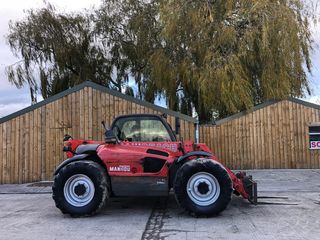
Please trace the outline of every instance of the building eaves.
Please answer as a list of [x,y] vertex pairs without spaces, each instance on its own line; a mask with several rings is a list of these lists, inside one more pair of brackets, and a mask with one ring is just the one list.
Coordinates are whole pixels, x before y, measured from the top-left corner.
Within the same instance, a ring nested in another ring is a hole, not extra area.
[[266,107],[272,105],[281,101],[287,100],[295,103],[300,104],[307,107],[314,108],[320,110],[320,105],[304,101],[303,100],[291,97],[288,97],[288,98],[281,100],[270,100],[263,103],[255,106],[251,108],[232,115],[228,117],[218,120],[214,123],[217,125],[221,125],[232,120],[236,119],[258,110]]
[[66,90],[48,98],[40,102],[35,104],[13,113],[7,116],[0,118],[0,124],[22,115],[50,103],[62,98],[68,95],[78,91],[85,88],[85,87],[89,87],[123,99],[152,109],[170,115],[177,117],[190,122],[196,123],[196,119],[184,114],[162,107],[153,104],[121,93],[117,91],[113,90],[101,85],[88,81],[87,81]]

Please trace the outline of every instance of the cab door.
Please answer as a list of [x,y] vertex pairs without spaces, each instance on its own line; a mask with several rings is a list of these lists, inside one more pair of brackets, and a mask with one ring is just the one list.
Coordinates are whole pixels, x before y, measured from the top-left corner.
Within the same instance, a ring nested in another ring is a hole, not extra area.
[[115,184],[125,181],[130,181],[130,185],[135,187],[132,191],[137,195],[167,195],[169,190],[168,173],[169,171],[167,161],[173,162],[173,159],[166,150],[174,150],[176,147],[175,139],[167,125],[163,121],[160,116],[150,115],[132,115],[130,116],[124,116],[116,119],[112,127],[115,134],[121,142],[120,144],[125,147],[127,146],[129,153],[129,149],[141,150],[141,154],[138,156],[132,157],[130,161],[131,170],[130,175],[134,177],[130,179],[114,179]]
[[147,174],[147,175],[151,173],[156,174],[160,172],[165,165],[164,157],[168,157],[170,155],[165,150],[176,151],[177,145],[173,142],[174,138],[172,131],[160,116],[150,115],[132,115],[134,116],[121,117],[118,119],[116,119],[113,128],[120,141],[125,145],[130,146],[142,147],[146,149],[150,156],[144,157],[141,159],[136,159],[133,165],[142,165],[139,168],[139,172]]

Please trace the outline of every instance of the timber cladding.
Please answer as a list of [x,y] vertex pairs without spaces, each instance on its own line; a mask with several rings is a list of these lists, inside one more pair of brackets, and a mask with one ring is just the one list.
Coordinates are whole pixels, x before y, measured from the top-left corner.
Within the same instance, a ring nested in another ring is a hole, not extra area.
[[206,125],[200,126],[199,130],[200,142],[204,142],[208,144],[212,151],[221,159],[224,164],[233,169],[269,169],[290,168],[294,169],[307,168],[320,168],[320,150],[313,150],[309,149],[309,126],[320,122],[320,106],[289,97],[287,100],[277,101],[271,101],[256,107],[252,110],[246,111],[216,122],[216,125]]
[[185,115],[127,96],[120,93],[90,82],[86,82],[73,88],[56,95],[44,101],[0,119],[0,183],[23,183],[44,180],[52,180],[54,168],[66,157],[62,151],[63,145],[63,136],[67,133],[71,135],[74,139],[103,140],[104,131],[101,125],[101,121],[104,120],[109,127],[113,119],[119,115],[135,113],[148,113],[159,114],[166,113],[168,122],[174,129],[176,117],[179,117],[181,126],[181,136],[185,139],[195,139],[195,119]]
[[[174,129],[176,117],[179,117],[181,126],[181,136],[185,139],[195,139],[195,119],[190,117],[122,94],[90,82],[86,82],[71,89],[65,91],[37,104],[0,119],[0,183],[21,183],[45,180],[52,180],[52,174],[55,168],[65,157],[62,151],[64,134],[69,133],[73,138],[103,140],[104,131],[101,125],[103,119],[109,127],[114,118],[120,115],[135,113],[149,113],[160,114],[165,113],[169,116],[167,120]],[[320,106],[292,98],[286,100],[278,101],[269,101],[254,108],[234,115],[216,122],[216,125],[203,125],[199,127],[199,141],[208,144],[210,148],[224,164],[233,169],[315,168],[320,168],[320,150],[309,150],[309,125],[320,124]]]

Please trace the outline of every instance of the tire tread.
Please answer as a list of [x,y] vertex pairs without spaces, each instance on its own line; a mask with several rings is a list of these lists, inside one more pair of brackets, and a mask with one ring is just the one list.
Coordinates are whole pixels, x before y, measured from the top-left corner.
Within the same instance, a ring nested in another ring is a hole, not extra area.
[[[175,196],[176,200],[181,208],[182,208],[190,214],[196,216],[211,216],[216,215],[225,210],[231,200],[232,192],[232,183],[228,173],[221,164],[215,162],[210,159],[204,158],[199,158],[187,162],[181,166],[177,173],[174,184],[174,188]],[[199,171],[204,171],[212,174],[216,177],[220,184],[221,193],[217,201],[211,205],[203,207],[201,206],[197,206],[189,197],[186,191],[186,185],[190,177],[197,172],[201,172]]]
[[[83,160],[81,161],[73,162],[67,165],[61,169],[55,177],[54,182],[52,188],[52,193],[53,191],[52,197],[55,202],[56,207],[60,209],[63,214],[68,214],[73,217],[85,216],[89,216],[94,215],[100,211],[105,205],[107,200],[110,196],[110,181],[107,175],[105,170],[102,166],[97,163],[90,160]],[[76,169],[82,169],[82,168],[89,172],[94,173],[96,178],[94,181],[98,181],[99,183],[98,188],[97,186],[96,191],[101,191],[102,195],[101,199],[100,199],[98,204],[93,207],[90,212],[82,213],[77,213],[73,212],[68,209],[68,204],[61,200],[64,199],[63,193],[64,181],[66,175],[71,171],[76,171]]]

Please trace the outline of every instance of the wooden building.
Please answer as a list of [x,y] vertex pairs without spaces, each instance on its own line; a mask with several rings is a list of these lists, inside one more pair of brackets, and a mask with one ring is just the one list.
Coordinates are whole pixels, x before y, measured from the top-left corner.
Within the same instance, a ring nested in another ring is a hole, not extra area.
[[181,130],[181,136],[185,139],[195,139],[195,119],[190,117],[117,92],[91,82],[85,82],[73,88],[60,93],[34,105],[0,119],[0,183],[21,183],[38,181],[43,180],[51,180],[53,172],[56,166],[63,160],[64,156],[62,151],[64,134],[68,133],[75,138],[86,139],[102,140],[104,131],[100,122],[104,119],[109,126],[114,118],[119,115],[135,113],[152,113],[161,114],[166,113],[168,117],[168,121],[174,128],[176,118],[180,118]]
[[[64,133],[68,133],[75,138],[102,140],[104,131],[100,122],[104,119],[109,126],[115,116],[133,113],[146,113],[167,114],[169,123],[174,127],[176,119],[180,118],[181,130],[181,136],[185,139],[195,139],[195,119],[191,117],[131,97],[90,82],[85,82],[79,85],[22,110],[0,119],[0,183],[21,183],[52,179],[52,174],[55,168],[64,158],[62,150]],[[199,126],[199,140],[208,144],[215,154],[229,167],[233,169],[316,168],[320,168],[320,106],[297,99],[289,98],[285,100],[269,101],[248,110],[217,121],[215,125],[205,125]]]
[[289,98],[281,101],[269,101],[257,106],[252,109],[236,114],[224,119],[217,121],[215,125],[207,125],[201,126],[199,131],[200,141],[207,143],[219,158],[229,167],[233,169],[270,169],[289,168],[293,169],[310,168],[320,168],[320,106],[297,99],[293,98]]

